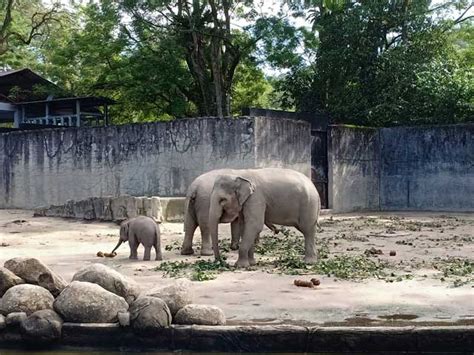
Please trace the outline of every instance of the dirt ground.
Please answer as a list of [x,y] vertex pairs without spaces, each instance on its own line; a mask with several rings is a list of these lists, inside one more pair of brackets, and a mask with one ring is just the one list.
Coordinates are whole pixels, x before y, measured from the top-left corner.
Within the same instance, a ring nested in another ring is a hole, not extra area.
[[[231,229],[226,225],[220,225],[221,245],[228,263],[214,264],[209,257],[180,256],[179,249],[183,236],[183,225],[179,223],[166,223],[161,225],[164,262],[128,260],[128,245],[121,246],[115,259],[96,257],[97,251],[110,251],[117,241],[119,227],[113,223],[80,221],[57,218],[34,218],[31,211],[11,210],[0,210],[0,264],[12,257],[26,256],[39,258],[68,281],[81,266],[97,262],[106,264],[137,280],[145,292],[155,286],[168,284],[176,277],[187,277],[192,280],[196,303],[214,304],[222,308],[226,314],[229,324],[290,324],[353,325],[460,324],[474,324],[474,214],[394,213],[327,215],[322,217],[318,240],[321,258],[317,266],[306,267],[302,262],[303,240],[295,230],[286,229],[274,236],[266,229],[260,239],[257,257],[258,265],[248,270],[235,270],[232,266],[237,257],[237,252],[228,250]],[[322,283],[314,288],[296,287],[293,283],[295,279],[309,280],[314,277]],[[194,239],[198,248],[200,238],[198,230]],[[139,258],[143,251],[139,248]]]

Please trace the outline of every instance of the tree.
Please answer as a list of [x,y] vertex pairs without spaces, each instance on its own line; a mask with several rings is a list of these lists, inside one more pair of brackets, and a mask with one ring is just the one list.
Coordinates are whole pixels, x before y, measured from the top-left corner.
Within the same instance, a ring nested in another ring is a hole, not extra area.
[[221,0],[213,0],[205,1],[169,0],[161,2],[151,1],[128,0],[123,2],[123,8],[134,20],[128,33],[141,45],[152,45],[164,36],[173,37],[176,45],[181,49],[188,68],[197,90],[197,97],[187,97],[195,104],[200,115],[211,116],[229,116],[231,111],[230,100],[233,80],[236,69],[243,56],[249,52],[254,44],[253,40],[247,41],[247,37],[240,35],[238,31],[232,29],[231,19],[240,16],[244,16],[251,2],[247,1]]
[[472,89],[464,77],[469,78],[468,68],[459,62],[448,39],[450,29],[466,20],[463,16],[451,21],[436,19],[433,14],[445,9],[445,4],[432,8],[429,1],[409,1],[389,0],[361,1],[314,1],[312,9],[312,20],[319,42],[314,63],[308,67],[295,69],[280,82],[279,87],[285,91],[286,103],[292,103],[300,110],[322,109],[328,111],[336,122],[376,125],[437,122],[457,122],[465,120],[472,115],[472,109],[465,101]]
[[40,0],[27,1],[19,0],[0,0],[0,57],[13,49],[12,48],[23,46],[27,46],[31,44],[33,40],[40,38],[44,39],[49,36],[51,26],[57,19],[60,9],[59,4],[55,3],[49,8],[45,7]]

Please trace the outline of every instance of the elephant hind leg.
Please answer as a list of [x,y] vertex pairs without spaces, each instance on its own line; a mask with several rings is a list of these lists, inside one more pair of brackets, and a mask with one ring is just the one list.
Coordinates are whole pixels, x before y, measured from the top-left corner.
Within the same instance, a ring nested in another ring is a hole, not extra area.
[[212,246],[210,232],[209,228],[208,223],[200,223],[199,228],[200,228],[202,241],[201,246],[201,255],[206,256],[212,255],[214,254]]
[[193,238],[196,228],[197,230],[198,224],[193,216],[191,216],[187,215],[185,219],[185,234],[183,242],[181,249],[181,255],[190,255],[194,254],[194,251],[192,247]]
[[162,255],[161,248],[160,236],[158,234],[157,237],[153,246],[155,250],[156,257],[155,260],[161,260],[163,259]]
[[149,261],[151,258],[151,248],[153,247],[149,246],[144,246],[144,255],[143,260],[145,261]]
[[316,235],[317,227],[316,223],[311,224],[311,225],[304,228],[297,228],[302,232],[304,236],[305,244],[305,262],[308,264],[313,264],[317,262],[318,258],[315,239]]

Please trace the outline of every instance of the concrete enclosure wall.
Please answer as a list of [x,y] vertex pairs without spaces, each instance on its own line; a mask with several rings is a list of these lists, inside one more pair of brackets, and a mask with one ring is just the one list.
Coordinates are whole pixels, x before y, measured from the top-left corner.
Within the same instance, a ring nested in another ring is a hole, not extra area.
[[238,119],[223,119],[207,118],[176,120],[171,122],[90,128],[71,128],[18,132],[0,134],[0,208],[33,208],[44,206],[64,204],[69,200],[81,200],[93,197],[129,195],[136,196],[184,196],[189,183],[201,173],[218,168],[286,167],[300,171],[310,176],[310,139],[308,123],[289,120],[274,120],[263,118],[243,117]]
[[368,210],[420,210],[443,211],[474,211],[474,124],[458,125],[410,127],[399,127],[374,129],[332,126],[329,133],[330,151],[329,155],[331,206],[335,211]]
[[354,128],[343,126],[332,126],[328,133],[328,163],[329,207],[337,211],[366,210],[375,210],[379,209],[379,154],[380,144],[378,130],[370,128]]

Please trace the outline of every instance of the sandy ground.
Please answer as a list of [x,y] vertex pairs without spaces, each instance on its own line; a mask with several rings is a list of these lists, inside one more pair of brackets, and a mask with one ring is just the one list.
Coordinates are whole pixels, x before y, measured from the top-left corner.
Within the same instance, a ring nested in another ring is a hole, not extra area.
[[[322,229],[318,234],[318,243],[329,251],[329,257],[348,255],[363,255],[367,249],[382,250],[382,255],[368,255],[367,259],[385,263],[385,277],[345,280],[330,274],[284,275],[268,266],[265,257],[256,256],[263,263],[252,270],[239,270],[223,272],[211,281],[193,282],[196,303],[214,304],[222,308],[226,314],[229,324],[278,324],[283,322],[297,324],[404,325],[408,323],[429,324],[474,324],[474,275],[471,270],[474,260],[474,214],[392,213],[322,216]],[[106,264],[135,279],[145,291],[155,286],[170,284],[173,280],[154,268],[160,265],[159,261],[128,260],[128,246],[122,246],[117,257],[110,259],[96,257],[97,251],[110,251],[116,243],[119,227],[114,223],[89,222],[56,218],[34,218],[31,211],[0,210],[0,264],[12,257],[25,256],[39,258],[68,281],[81,266],[98,262]],[[199,256],[181,256],[178,249],[183,237],[183,226],[179,223],[161,224],[164,261],[197,261]],[[312,276],[320,279],[321,285],[313,289],[296,287],[292,284],[295,279],[309,280]],[[466,264],[468,271],[452,267],[443,275],[445,262],[454,259]],[[220,230],[222,240],[230,239],[229,225],[221,225]],[[232,265],[237,257],[236,252],[228,252],[228,261]],[[197,230],[194,241],[199,242],[200,238]],[[388,255],[391,250],[396,251],[396,256]],[[139,258],[143,254],[140,247]]]

